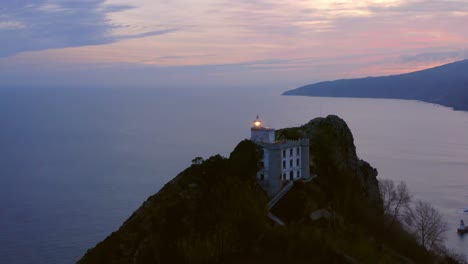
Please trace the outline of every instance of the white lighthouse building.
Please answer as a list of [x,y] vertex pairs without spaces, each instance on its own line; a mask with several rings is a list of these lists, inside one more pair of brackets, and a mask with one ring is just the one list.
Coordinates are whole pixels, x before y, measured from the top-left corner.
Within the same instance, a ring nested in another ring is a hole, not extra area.
[[251,129],[251,140],[263,147],[263,157],[260,163],[260,169],[257,173],[257,180],[271,198],[280,191],[285,181],[294,181],[304,178],[310,177],[309,158],[309,139],[289,140],[275,140],[275,129],[264,127],[262,121],[257,117]]

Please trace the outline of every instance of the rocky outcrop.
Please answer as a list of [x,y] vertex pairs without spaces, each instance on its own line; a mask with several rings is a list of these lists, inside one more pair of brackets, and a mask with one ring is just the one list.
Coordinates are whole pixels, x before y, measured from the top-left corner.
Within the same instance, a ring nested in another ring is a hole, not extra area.
[[349,128],[344,120],[335,115],[331,115],[324,118],[316,118],[301,127],[289,128],[277,131],[277,138],[290,138],[295,139],[303,137],[309,138],[310,142],[310,156],[311,172],[318,175],[318,180],[325,191],[332,195],[344,196],[348,195],[353,196],[358,196],[372,203],[379,203],[380,199],[377,178],[377,170],[365,161],[359,159],[356,153],[353,136]]
[[343,217],[349,221],[360,223],[379,223],[383,215],[382,202],[380,197],[377,176],[377,170],[357,156],[352,133],[344,120],[333,114],[324,118],[316,118],[302,126],[278,130],[277,135],[278,139],[291,139],[308,138],[310,142],[310,155],[311,173],[318,175],[311,184],[296,185],[277,205],[272,212],[287,223],[299,223],[308,220],[306,216],[315,210],[322,208],[328,208],[338,216]]
[[[280,217],[286,225],[276,225],[268,217],[268,197],[255,179],[262,151],[253,142],[246,140],[240,143],[227,159],[218,155],[203,161],[199,160],[168,183],[156,194],[150,197],[119,229],[86,253],[78,264],[100,263],[133,264],[156,263],[351,263],[402,263],[394,257],[402,252],[410,257],[419,251],[414,263],[429,263],[432,257],[406,234],[399,236],[386,236],[384,241],[378,234],[383,223],[377,180],[377,170],[357,157],[352,134],[345,122],[337,116],[329,116],[325,118],[317,118],[300,127],[279,130],[276,136],[291,139],[309,137],[312,171],[318,176],[307,182],[296,181],[294,186],[272,209],[272,213]],[[392,247],[397,253],[381,250],[389,240],[388,247]]]

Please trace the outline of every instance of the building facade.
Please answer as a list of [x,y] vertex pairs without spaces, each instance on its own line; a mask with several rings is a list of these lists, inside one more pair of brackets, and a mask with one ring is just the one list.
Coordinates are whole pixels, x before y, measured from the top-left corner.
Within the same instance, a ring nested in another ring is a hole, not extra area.
[[263,150],[263,157],[260,163],[260,169],[257,173],[257,180],[262,187],[268,194],[271,197],[280,191],[284,183],[288,181],[294,181],[309,177],[310,173],[309,162],[309,139],[291,140],[275,140],[275,129],[263,127],[263,122],[257,117],[251,129],[251,140],[261,146]]

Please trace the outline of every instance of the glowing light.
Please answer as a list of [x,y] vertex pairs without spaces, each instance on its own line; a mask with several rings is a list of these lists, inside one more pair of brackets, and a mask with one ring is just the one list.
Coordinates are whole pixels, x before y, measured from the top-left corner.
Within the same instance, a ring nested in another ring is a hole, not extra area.
[[255,127],[261,127],[262,124],[261,121],[255,121],[254,124]]

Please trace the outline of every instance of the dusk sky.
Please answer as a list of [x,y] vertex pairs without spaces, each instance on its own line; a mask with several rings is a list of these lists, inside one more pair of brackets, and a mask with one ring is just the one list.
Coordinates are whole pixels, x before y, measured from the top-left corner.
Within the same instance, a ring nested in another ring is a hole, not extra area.
[[186,86],[250,86],[260,87],[274,84],[289,89],[299,85],[325,80],[376,75],[386,75],[416,70],[468,58],[468,0],[355,0],[300,0],[280,1],[258,0],[191,0],[131,0],[1,0],[0,8],[0,76],[3,86],[59,85],[64,86],[163,86],[173,87]]

